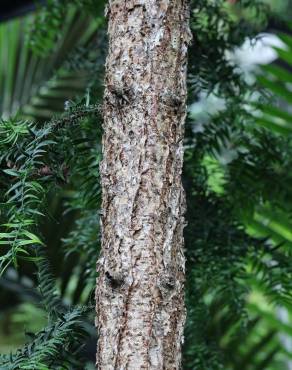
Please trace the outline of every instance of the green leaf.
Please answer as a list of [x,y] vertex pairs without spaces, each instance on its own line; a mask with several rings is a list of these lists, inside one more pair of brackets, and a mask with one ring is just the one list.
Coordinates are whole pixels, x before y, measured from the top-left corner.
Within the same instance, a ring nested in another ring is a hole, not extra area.
[[292,104],[292,92],[286,87],[284,83],[276,81],[273,81],[263,76],[258,76],[258,80],[262,86],[268,89],[275,94],[275,95],[280,97],[287,101],[288,103]]
[[28,231],[24,230],[22,230],[21,234],[26,236],[30,239],[36,244],[39,244],[44,245],[44,243],[35,235]]
[[19,171],[11,169],[6,169],[1,171],[3,171],[3,172],[11,176],[15,177],[19,177],[20,175]]

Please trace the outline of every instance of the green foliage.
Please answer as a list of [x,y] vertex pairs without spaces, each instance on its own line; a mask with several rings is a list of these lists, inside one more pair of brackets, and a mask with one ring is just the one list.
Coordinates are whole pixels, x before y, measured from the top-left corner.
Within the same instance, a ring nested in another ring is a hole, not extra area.
[[[291,313],[291,250],[290,246],[291,198],[291,141],[289,129],[289,107],[283,108],[283,104],[266,104],[264,87],[269,89],[271,98],[277,101],[276,96],[289,102],[289,83],[291,75],[285,64],[263,66],[263,74],[258,80],[263,85],[247,83],[241,70],[230,61],[226,52],[241,44],[247,34],[246,18],[248,2],[239,2],[240,12],[233,13],[220,2],[203,2],[196,7],[199,2],[194,3],[193,28],[196,33],[193,53],[190,58],[190,79],[191,99],[202,97],[202,91],[219,97],[224,103],[219,111],[204,118],[193,113],[187,127],[187,140],[188,148],[185,155],[185,169],[184,173],[188,204],[188,226],[186,230],[187,266],[187,299],[188,315],[184,353],[184,369],[286,369],[288,354],[279,338],[279,334],[284,329],[277,315],[278,310],[284,307]],[[261,303],[247,304],[252,298],[254,290],[262,293],[264,302],[272,303],[269,320],[262,318]],[[261,111],[268,115],[273,124],[264,129]],[[290,57],[286,50],[279,53],[285,63],[289,62]],[[261,93],[261,97],[258,104],[250,103]],[[252,37],[254,30],[250,26],[247,33]],[[254,325],[254,313],[259,314]]]
[[19,350],[13,355],[1,355],[0,360],[1,368],[7,370],[31,370],[68,369],[80,369],[81,363],[76,360],[76,352],[78,352],[78,345],[82,345],[85,336],[85,332],[81,319],[84,312],[77,308],[66,313],[52,324],[48,326],[38,333],[32,335],[32,341],[28,343],[25,347]]
[[[284,345],[279,334],[291,337],[290,323],[283,323],[278,314],[280,309],[291,315],[291,174],[291,111],[284,99],[290,104],[290,90],[291,74],[286,67],[291,61],[291,39],[286,36],[281,36],[289,48],[278,51],[285,64],[267,65],[256,83],[248,84],[242,72],[227,56],[248,37],[255,36],[267,20],[266,5],[259,1],[242,0],[233,5],[224,1],[199,0],[191,3],[191,23],[194,40],[190,50],[189,71],[189,101],[194,103],[203,95],[222,99],[222,109],[202,119],[191,111],[186,124],[184,183],[187,195],[187,227],[185,233],[187,265],[186,298],[188,313],[185,335],[184,356],[184,369],[200,370],[235,369],[247,370],[266,369],[271,370],[286,369],[291,353]],[[5,92],[1,106],[0,139],[1,249],[1,266],[3,274],[0,285],[14,292],[15,302],[0,292],[0,300],[16,307],[23,291],[22,278],[30,279],[35,296],[30,301],[41,303],[47,317],[47,326],[30,336],[27,344],[13,354],[0,356],[0,369],[76,369],[85,368],[81,344],[86,342],[85,337],[91,338],[95,349],[96,334],[92,324],[88,323],[86,313],[91,310],[92,291],[95,283],[95,265],[100,247],[99,241],[100,186],[98,169],[101,156],[101,121],[99,105],[102,97],[106,38],[105,23],[101,12],[105,3],[87,0],[62,1],[50,0],[45,7],[41,5],[36,16],[9,23],[13,36],[8,54],[1,53],[0,91]],[[29,42],[25,44],[22,34],[30,21],[31,27]],[[0,25],[0,32],[3,48],[7,46],[5,25]],[[9,274],[18,268],[19,279],[9,280]],[[32,271],[31,259],[39,270],[36,276]],[[255,104],[255,96],[261,97]]]
[[[15,292],[20,290],[19,283],[10,281],[11,264],[19,270],[20,277],[31,279],[40,292],[39,300],[47,315],[48,325],[38,333],[30,334],[28,343],[11,355],[3,355],[0,359],[0,369],[76,369],[85,368],[85,361],[80,353],[89,333],[94,338],[94,330],[87,323],[86,315],[91,305],[91,295],[95,279],[95,262],[99,251],[98,232],[98,215],[100,196],[98,165],[99,165],[101,128],[98,102],[102,92],[101,80],[104,63],[105,30],[100,30],[100,41],[101,49],[90,51],[93,47],[97,29],[104,23],[101,16],[95,21],[91,19],[88,12],[79,16],[82,3],[76,1],[76,8],[60,2],[49,2],[48,7],[41,9],[47,14],[42,18],[35,18],[34,36],[28,47],[21,33],[31,19],[26,17],[23,21],[12,21],[9,25],[14,34],[11,50],[18,48],[20,53],[9,52],[9,61],[22,68],[21,80],[13,74],[6,74],[0,88],[5,90],[4,104],[0,106],[2,112],[0,145],[1,241],[1,260],[2,286],[8,289],[15,286]],[[64,205],[68,219],[72,220],[70,233],[64,239],[64,248],[60,260],[68,269],[63,272],[52,252],[44,221],[50,225],[54,219],[52,206],[50,202],[51,194],[59,194],[61,199],[66,199]],[[29,261],[35,262],[38,270],[37,279],[31,267],[24,273],[23,269]],[[6,25],[0,25],[0,33],[4,38]],[[78,265],[80,274],[71,266],[72,262]],[[25,97],[21,97],[23,86],[27,88]],[[3,68],[8,67],[8,60],[4,59]],[[76,286],[72,291],[72,282],[77,280]],[[51,54],[42,59],[47,50]],[[58,275],[54,279],[51,272]],[[67,248],[68,256],[64,257]]]
[[[72,8],[77,12],[83,11],[83,14],[88,18],[88,14],[98,17],[98,23],[103,24],[105,20],[99,16],[105,5],[105,1],[99,1],[98,3],[94,0],[67,0],[63,1],[55,0],[48,0],[45,5],[40,5],[37,13],[30,27],[30,31],[29,44],[36,54],[43,56],[47,56],[54,48],[56,43],[61,42],[62,33],[60,33],[60,29],[62,29],[64,17],[66,17],[67,13],[72,13]],[[74,20],[80,23],[86,19],[76,19],[76,15],[73,11],[72,17]],[[71,32],[73,29],[69,28]]]
[[[2,225],[3,231],[0,235],[1,239],[1,244],[10,246],[9,250],[1,259],[1,272],[3,272],[12,261],[17,266],[17,257],[22,254],[27,255],[26,246],[43,244],[40,238],[33,234],[31,229],[37,225],[38,218],[43,215],[39,209],[44,199],[45,192],[50,191],[50,187],[44,188],[44,185],[51,182],[66,181],[66,172],[73,158],[77,161],[77,153],[81,153],[88,148],[80,147],[80,139],[71,138],[74,127],[84,115],[97,112],[98,108],[90,105],[81,108],[71,107],[66,115],[62,119],[53,120],[43,127],[39,129],[34,125],[23,122],[3,121],[0,128],[4,139],[0,141],[0,160],[5,176],[3,180],[7,188],[4,196],[6,201],[3,205],[2,214],[8,218]],[[87,166],[93,160],[92,156],[87,159]],[[64,148],[70,148],[70,152],[63,153]],[[63,125],[71,125],[70,131]],[[88,140],[85,135],[81,143]],[[86,180],[91,179],[91,172]],[[57,149],[62,147],[62,153]],[[85,189],[81,185],[81,191]],[[65,155],[69,156],[68,161]],[[21,256],[26,259],[29,257]]]
[[11,177],[11,182],[5,194],[6,201],[3,205],[2,214],[6,214],[7,220],[2,225],[3,232],[1,232],[1,244],[10,246],[9,250],[5,255],[1,257],[1,274],[11,261],[17,266],[17,255],[22,254],[27,255],[26,246],[42,244],[42,241],[30,231],[31,227],[36,224],[36,218],[41,214],[38,208],[41,202],[44,191],[42,184],[35,179],[39,175],[41,170],[45,165],[41,158],[48,146],[55,144],[54,140],[49,140],[50,129],[46,128],[41,130],[37,130],[26,122],[2,122],[1,129],[4,140],[1,140],[0,147],[1,155],[0,159],[1,163],[5,163],[2,171],[5,175],[3,181],[8,184]]
[[[226,52],[242,44],[246,37],[254,37],[263,26],[267,15],[267,6],[261,1],[239,1],[238,8],[227,6],[226,1],[222,0],[217,1],[199,0],[195,0],[191,2],[191,26],[194,38],[190,51],[190,63],[189,67],[190,85],[190,92],[198,93],[204,90],[208,92],[213,92],[216,88],[221,97],[237,97],[240,102],[244,91],[245,83],[241,74],[237,70],[228,60]],[[238,11],[243,12],[247,10],[255,12],[256,16],[263,18],[259,25],[253,24],[246,17],[236,15]],[[189,95],[193,100],[193,95]]]
[[[77,96],[84,96],[87,86],[98,80],[99,76],[92,78],[94,72],[100,75],[103,65],[105,48],[104,31],[104,24],[100,6],[96,8],[100,15],[94,19],[88,13],[80,12],[80,8],[68,5],[62,17],[62,23],[61,27],[56,26],[57,41],[52,44],[52,50],[46,50],[50,53],[45,57],[38,53],[26,40],[31,22],[35,20],[36,16],[27,16],[23,18],[13,20],[7,23],[0,24],[1,51],[0,55],[1,69],[0,90],[1,94],[0,105],[1,118],[9,119],[19,112],[22,117],[40,122],[51,119],[55,115],[63,114],[65,101]],[[40,44],[46,47],[46,40],[50,38],[51,27],[45,23],[53,20],[53,16],[49,16],[50,12],[49,8],[43,7],[43,11],[48,11],[48,18],[40,23],[29,39],[38,38],[38,27],[43,28],[43,39],[39,40]],[[56,6],[65,6],[65,2],[53,1]]]
[[0,365],[1,369],[9,370],[24,369],[33,369],[37,370],[42,369],[79,369],[83,360],[79,355],[80,350],[88,333],[84,324],[85,315],[89,308],[81,307],[68,308],[64,306],[60,294],[56,288],[56,283],[50,271],[46,255],[43,248],[38,253],[38,275],[39,289],[44,307],[48,315],[48,325],[37,333],[27,333],[31,340],[23,347],[17,350],[15,354],[5,355],[0,355]]

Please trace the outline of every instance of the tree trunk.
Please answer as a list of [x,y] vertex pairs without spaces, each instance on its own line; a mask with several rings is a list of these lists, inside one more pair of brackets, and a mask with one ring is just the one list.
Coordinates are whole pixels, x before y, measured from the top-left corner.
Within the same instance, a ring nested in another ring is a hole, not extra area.
[[96,367],[103,370],[120,369],[138,370],[143,369],[181,369],[181,348],[185,318],[184,297],[184,257],[183,253],[184,195],[181,180],[183,157],[183,140],[186,111],[186,85],[187,47],[190,40],[188,0],[110,0],[107,10],[109,18],[109,52],[106,65],[104,112],[103,159],[100,169],[103,195],[101,222],[102,226],[102,252],[98,265],[99,276],[96,289],[98,341]]

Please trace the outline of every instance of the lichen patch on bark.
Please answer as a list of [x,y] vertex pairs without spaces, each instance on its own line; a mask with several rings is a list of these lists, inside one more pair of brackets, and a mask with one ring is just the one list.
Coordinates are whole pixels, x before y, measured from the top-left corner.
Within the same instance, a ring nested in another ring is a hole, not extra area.
[[180,369],[183,329],[185,317],[184,298],[184,257],[183,253],[184,193],[181,182],[184,126],[186,111],[186,85],[187,47],[190,40],[188,4],[186,0],[110,0],[106,11],[109,19],[109,51],[106,66],[104,105],[103,161],[100,168],[103,194],[101,223],[102,229],[102,251],[98,266],[99,277],[97,283],[96,295],[98,342],[96,367],[103,370],[122,369],[136,370],[143,369]]

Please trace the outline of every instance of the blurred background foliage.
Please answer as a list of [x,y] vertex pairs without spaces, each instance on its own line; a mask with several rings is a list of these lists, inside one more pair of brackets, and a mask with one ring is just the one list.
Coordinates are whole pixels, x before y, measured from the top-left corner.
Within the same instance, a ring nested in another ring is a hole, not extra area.
[[[189,54],[189,112],[186,124],[184,182],[188,204],[185,244],[187,263],[186,301],[188,310],[183,357],[183,369],[206,370],[228,369],[255,370],[292,370],[292,141],[292,2],[288,0],[217,0],[192,0],[191,25],[194,39]],[[0,369],[93,369],[97,336],[94,327],[94,302],[95,266],[99,251],[100,186],[98,168],[101,155],[102,118],[100,105],[102,101],[104,66],[107,49],[106,22],[103,15],[105,2],[92,0],[57,1],[49,0],[28,14],[0,23],[0,197],[0,244],[1,248],[0,305]]]

